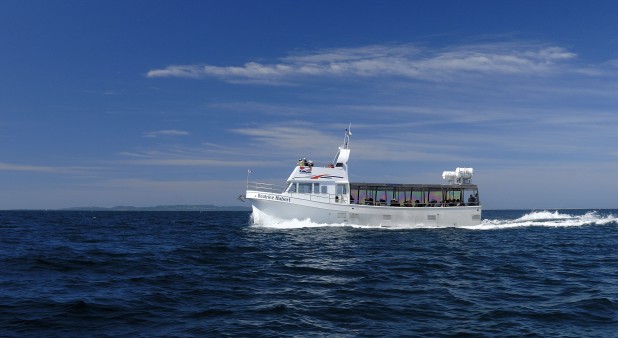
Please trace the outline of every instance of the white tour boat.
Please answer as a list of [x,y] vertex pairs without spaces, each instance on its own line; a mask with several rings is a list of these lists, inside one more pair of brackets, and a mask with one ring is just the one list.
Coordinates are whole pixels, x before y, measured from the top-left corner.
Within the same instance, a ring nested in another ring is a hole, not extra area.
[[442,177],[448,184],[408,184],[354,183],[349,181],[348,176],[349,144],[351,133],[346,130],[343,144],[339,149],[332,164],[322,167],[314,166],[313,162],[303,159],[299,161],[287,180],[286,187],[278,187],[274,185],[247,181],[246,199],[252,202],[252,216],[254,224],[262,224],[268,221],[304,220],[308,219],[314,223],[367,225],[374,226],[414,226],[451,227],[477,225],[481,222],[481,207],[477,186],[470,183],[473,173],[473,168],[458,168],[454,171],[444,171]]

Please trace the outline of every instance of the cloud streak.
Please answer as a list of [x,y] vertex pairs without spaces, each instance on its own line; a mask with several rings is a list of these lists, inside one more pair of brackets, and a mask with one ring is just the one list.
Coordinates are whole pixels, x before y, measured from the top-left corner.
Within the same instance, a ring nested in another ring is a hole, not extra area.
[[4,162],[0,162],[0,171],[30,172],[43,173],[52,173],[69,174],[73,174],[85,172],[94,169],[99,169],[101,168],[73,167],[64,167],[46,166],[42,166],[23,164],[8,163]]
[[146,75],[151,78],[174,77],[199,79],[206,78],[216,78],[229,82],[262,83],[278,83],[304,78],[333,77],[337,78],[360,77],[397,77],[417,80],[438,81],[452,81],[462,76],[477,75],[540,75],[553,73],[566,62],[575,59],[578,55],[561,47],[532,44],[501,43],[497,44],[472,45],[440,50],[429,50],[411,45],[377,45],[353,48],[345,48],[322,50],[284,57],[277,63],[268,64],[251,61],[239,66],[218,66],[207,64],[179,65],[171,65],[164,68],[150,70]]
[[186,136],[190,135],[190,133],[186,131],[170,129],[169,130],[165,130],[155,131],[146,132],[142,135],[146,138],[150,138],[169,137],[182,136]]

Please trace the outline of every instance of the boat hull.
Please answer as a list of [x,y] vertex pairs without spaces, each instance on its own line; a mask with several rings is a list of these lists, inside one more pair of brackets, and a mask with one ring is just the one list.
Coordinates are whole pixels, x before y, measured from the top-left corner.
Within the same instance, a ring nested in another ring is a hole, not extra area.
[[405,207],[375,206],[340,203],[331,203],[304,199],[296,197],[292,194],[271,194],[255,191],[247,191],[246,197],[253,205],[253,223],[258,224],[267,224],[271,222],[308,219],[312,222],[320,224],[347,224],[377,226],[415,227],[456,227],[477,225],[481,223],[481,206],[424,207]]

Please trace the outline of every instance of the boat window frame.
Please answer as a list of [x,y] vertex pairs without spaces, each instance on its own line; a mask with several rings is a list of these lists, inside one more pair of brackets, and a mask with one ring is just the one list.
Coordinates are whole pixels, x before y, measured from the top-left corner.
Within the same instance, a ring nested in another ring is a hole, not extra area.
[[298,193],[303,194],[311,194],[312,192],[313,186],[312,188],[312,183],[308,183],[300,182],[298,184]]

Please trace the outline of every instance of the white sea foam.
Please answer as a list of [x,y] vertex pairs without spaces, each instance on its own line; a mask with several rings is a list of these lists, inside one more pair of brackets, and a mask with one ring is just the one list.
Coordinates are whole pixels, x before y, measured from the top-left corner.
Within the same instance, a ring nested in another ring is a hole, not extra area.
[[257,214],[252,214],[251,222],[253,226],[280,229],[314,228],[319,227],[342,227],[346,226],[364,228],[380,228],[376,226],[366,226],[343,223],[317,223],[308,218],[306,219],[302,219],[282,220],[263,213]]
[[[472,230],[489,230],[525,227],[572,227],[595,224],[598,225],[603,225],[614,222],[618,224],[618,218],[612,214],[602,216],[596,211],[590,211],[582,215],[574,215],[556,210],[554,211],[542,210],[544,211],[533,211],[522,216],[516,219],[484,219],[480,225],[461,227]],[[281,229],[315,228],[318,227],[346,227],[370,229],[427,229],[436,228],[436,226],[422,225],[392,225],[390,224],[373,226],[342,223],[317,223],[307,219],[281,220],[265,214],[261,214],[257,216],[253,215],[251,222],[254,226]]]
[[253,226],[280,229],[316,228],[319,227],[343,227],[366,228],[387,228],[384,226],[373,226],[344,223],[317,223],[308,218],[302,219],[283,220],[269,215],[259,211],[254,210],[251,216],[251,220],[250,221]]
[[480,225],[465,227],[466,229],[483,230],[500,229],[535,226],[552,227],[571,227],[595,224],[600,225],[604,225],[613,222],[617,222],[618,218],[612,214],[603,216],[599,215],[597,211],[590,211],[582,215],[574,215],[557,211],[534,211],[524,215],[516,219],[484,219]]

